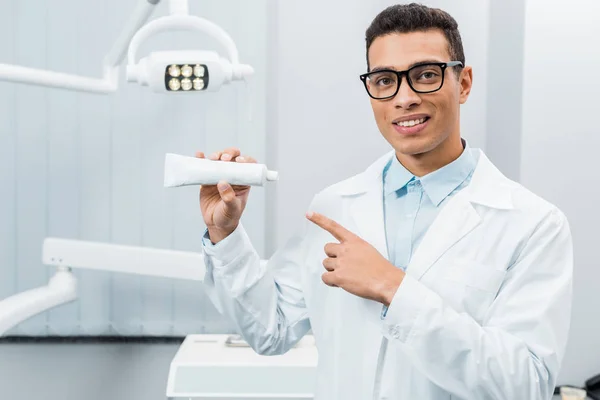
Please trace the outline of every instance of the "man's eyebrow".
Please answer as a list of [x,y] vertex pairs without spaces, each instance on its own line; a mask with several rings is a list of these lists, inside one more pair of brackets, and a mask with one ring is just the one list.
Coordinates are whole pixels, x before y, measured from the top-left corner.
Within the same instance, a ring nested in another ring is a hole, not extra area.
[[[442,62],[439,60],[433,59],[429,59],[427,60],[423,60],[412,64],[406,69],[409,69],[413,67],[426,64],[437,63]],[[398,71],[397,69],[392,66],[378,66],[373,68],[370,72],[374,72],[382,70],[389,70]]]

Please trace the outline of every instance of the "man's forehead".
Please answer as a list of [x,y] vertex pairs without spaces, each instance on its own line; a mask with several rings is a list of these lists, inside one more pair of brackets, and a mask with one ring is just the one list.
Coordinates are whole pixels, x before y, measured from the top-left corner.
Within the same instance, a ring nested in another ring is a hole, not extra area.
[[416,64],[425,61],[433,61],[442,62],[449,61],[448,43],[444,35],[441,31],[433,30],[423,32],[395,33],[382,36],[375,39],[372,43],[369,49],[369,61],[371,69],[384,66],[394,66],[394,69],[407,69]]
[[413,67],[421,65],[425,65],[435,63],[445,62],[447,61],[437,58],[422,58],[409,63],[382,65],[377,64],[371,65],[370,72],[375,72],[379,70],[393,70],[400,71],[407,70]]

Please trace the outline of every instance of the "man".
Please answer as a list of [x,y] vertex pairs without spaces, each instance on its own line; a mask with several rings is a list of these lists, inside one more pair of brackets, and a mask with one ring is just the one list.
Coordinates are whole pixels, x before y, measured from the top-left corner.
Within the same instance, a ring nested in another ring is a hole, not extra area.
[[[567,341],[571,305],[572,259],[571,236],[567,220],[557,208],[502,175],[480,150],[470,148],[460,135],[460,105],[466,102],[472,86],[472,68],[466,65],[456,20],[442,11],[414,4],[391,6],[378,15],[366,32],[368,73],[361,76],[381,133],[393,149],[362,173],[327,188],[313,198],[304,229],[262,267],[240,221],[249,193],[249,187],[232,187],[225,183],[201,187],[200,202],[207,229],[204,239],[207,272],[205,282],[209,295],[219,310],[232,319],[248,343],[260,354],[283,354],[312,328],[319,352],[316,400],[379,399],[551,399]],[[255,162],[232,147],[209,158],[238,162]]]

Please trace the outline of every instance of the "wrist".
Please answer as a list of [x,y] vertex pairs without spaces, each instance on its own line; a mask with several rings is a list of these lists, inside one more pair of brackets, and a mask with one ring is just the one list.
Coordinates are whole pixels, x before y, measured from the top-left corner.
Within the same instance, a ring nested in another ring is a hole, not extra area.
[[380,294],[380,302],[387,307],[389,307],[399,287],[402,282],[405,275],[404,271],[394,266],[392,266],[383,283],[382,288]]
[[214,245],[226,238],[232,233],[234,232],[238,225],[236,222],[235,226],[228,228],[219,228],[212,226],[207,226],[208,234],[211,241],[213,245]]

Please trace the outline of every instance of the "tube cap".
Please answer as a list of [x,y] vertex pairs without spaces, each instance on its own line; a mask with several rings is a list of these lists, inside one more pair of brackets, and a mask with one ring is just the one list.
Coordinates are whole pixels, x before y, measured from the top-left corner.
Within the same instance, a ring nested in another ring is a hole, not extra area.
[[266,177],[267,181],[273,181],[278,180],[278,172],[276,171],[267,171],[267,173]]

